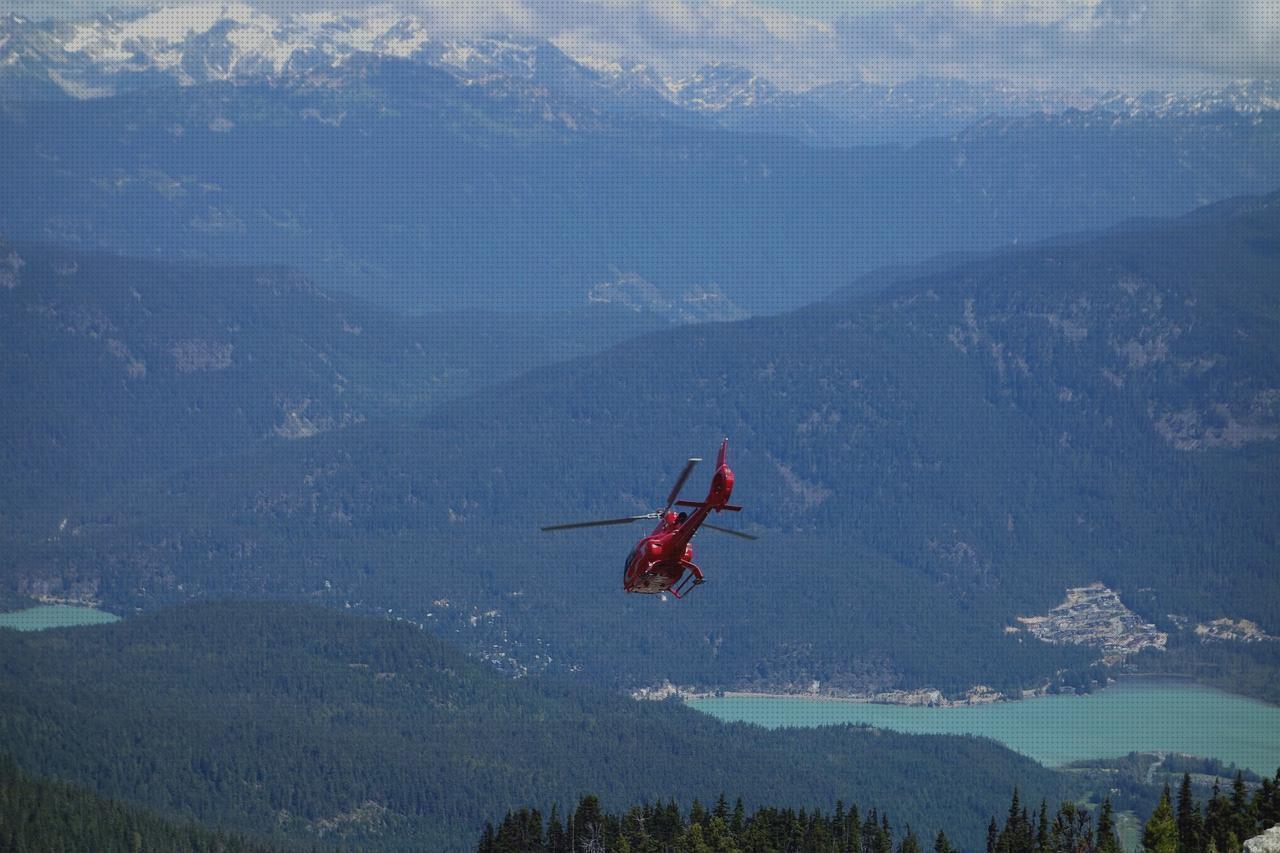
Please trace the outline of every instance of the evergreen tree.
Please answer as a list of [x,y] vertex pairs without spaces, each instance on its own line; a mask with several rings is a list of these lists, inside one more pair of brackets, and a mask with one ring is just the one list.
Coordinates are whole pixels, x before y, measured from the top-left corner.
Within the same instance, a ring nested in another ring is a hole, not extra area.
[[1097,830],[1097,848],[1100,853],[1121,853],[1121,847],[1114,819],[1113,808],[1110,798],[1105,798],[1101,807]]
[[1030,822],[1028,812],[1022,804],[1019,791],[1015,787],[1004,827],[1000,832],[995,847],[997,853],[1032,853],[1035,841],[1035,837]]
[[1179,792],[1177,807],[1177,818],[1180,853],[1203,853],[1203,841],[1204,827],[1199,805],[1193,799],[1190,773],[1184,773]]
[[477,849],[477,853],[496,853],[495,838],[494,828],[490,822],[486,822]]
[[1230,853],[1232,846],[1231,840],[1232,830],[1231,809],[1227,798],[1222,795],[1218,781],[1215,779],[1212,794],[1206,809],[1205,826],[1206,848],[1209,840],[1213,840],[1215,849],[1214,853]]
[[898,853],[922,853],[919,840],[909,824],[906,828],[906,832],[904,837],[898,848]]
[[1094,842],[1091,816],[1085,809],[1079,808],[1072,802],[1065,802],[1060,807],[1055,817],[1050,836],[1050,850],[1054,853],[1093,853],[1096,849]]
[[806,840],[806,849],[817,851],[828,851],[833,849],[834,838],[829,821],[825,818],[820,810],[815,810],[810,817],[807,825]]
[[560,818],[557,805],[553,804],[550,814],[547,832],[547,844],[549,853],[570,853],[567,835]]
[[707,825],[705,835],[708,846],[716,853],[737,853],[738,848],[733,836],[730,832],[727,824],[724,818],[713,815]]
[[777,848],[772,842],[763,820],[757,820],[753,818],[746,826],[745,830],[739,837],[741,841],[741,847],[744,853],[773,853]]
[[881,824],[877,833],[875,847],[875,853],[893,853],[894,849],[892,838],[892,832],[887,814],[881,814]]
[[683,834],[685,827],[679,808],[673,799],[665,805],[658,808],[653,816],[651,832],[656,840],[661,844],[672,845]]
[[877,839],[879,832],[879,825],[878,816],[874,807],[868,813],[862,828],[862,853],[876,853],[877,847]]
[[934,853],[956,853],[944,832],[940,830],[937,835],[933,847]]
[[1173,810],[1169,788],[1166,784],[1159,804],[1145,826],[1142,839],[1143,850],[1147,853],[1178,853],[1178,829]]
[[856,803],[850,807],[845,816],[845,835],[842,853],[859,853],[861,846],[860,836],[861,818]]
[[1278,769],[1274,779],[1264,779],[1259,791],[1255,797],[1255,817],[1261,827],[1270,827],[1280,824],[1280,769]]
[[577,848],[574,853],[584,848],[584,844],[595,843],[598,839],[602,842],[605,820],[598,798],[593,795],[585,795],[581,800],[572,818],[571,843]]
[[791,815],[788,826],[785,848],[791,850],[801,850],[803,846],[805,833],[805,827],[797,815]]
[[1232,817],[1232,830],[1239,845],[1255,834],[1256,827],[1253,806],[1249,799],[1246,785],[1241,772],[1237,771],[1234,781],[1230,802]]
[[682,849],[688,853],[715,853],[714,849],[707,843],[701,822],[691,822],[685,833],[682,843]]
[[1022,809],[1020,799],[1020,793],[1017,787],[1014,787],[1012,795],[1011,802],[1008,814],[1006,818],[1006,830],[1016,830],[1020,823],[1022,816]]

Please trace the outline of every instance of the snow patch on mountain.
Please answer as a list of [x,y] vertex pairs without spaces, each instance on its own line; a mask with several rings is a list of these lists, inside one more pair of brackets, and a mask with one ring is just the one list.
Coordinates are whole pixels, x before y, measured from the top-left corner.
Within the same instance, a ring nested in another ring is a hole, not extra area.
[[166,81],[186,86],[210,82],[337,85],[360,77],[361,56],[419,62],[442,70],[465,83],[500,88],[514,81],[533,84],[527,96],[554,101],[549,114],[573,116],[573,127],[592,117],[652,118],[683,114],[739,130],[782,134],[818,144],[908,143],[928,135],[948,134],[986,118],[1083,110],[1123,116],[1187,116],[1226,111],[1247,115],[1280,109],[1280,81],[1247,81],[1190,95],[1033,90],[1001,82],[975,83],[929,75],[890,85],[860,79],[830,83],[802,92],[785,91],[756,71],[721,61],[675,77],[647,63],[611,56],[562,36],[555,43],[507,36],[456,38],[432,30],[423,17],[384,6],[350,12],[313,11],[274,15],[240,0],[169,7],[132,15],[108,14],[73,22],[36,22],[14,15],[0,16],[0,99],[44,98],[59,93],[78,99],[98,98]]
[[712,321],[732,321],[746,318],[749,314],[732,302],[717,284],[711,284],[687,288],[675,299],[670,298],[654,284],[634,273],[620,273],[614,279],[597,283],[587,293],[588,303],[617,305],[638,313],[652,313],[665,318],[672,323],[692,323]]

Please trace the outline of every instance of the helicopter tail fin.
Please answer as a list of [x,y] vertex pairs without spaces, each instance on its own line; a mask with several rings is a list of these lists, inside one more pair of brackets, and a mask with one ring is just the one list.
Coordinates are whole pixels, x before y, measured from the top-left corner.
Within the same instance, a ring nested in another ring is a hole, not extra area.
[[726,463],[728,440],[727,438],[722,442],[717,459],[717,469],[714,475],[709,493],[704,503],[710,508],[719,511],[727,506],[732,492],[734,481],[733,473]]

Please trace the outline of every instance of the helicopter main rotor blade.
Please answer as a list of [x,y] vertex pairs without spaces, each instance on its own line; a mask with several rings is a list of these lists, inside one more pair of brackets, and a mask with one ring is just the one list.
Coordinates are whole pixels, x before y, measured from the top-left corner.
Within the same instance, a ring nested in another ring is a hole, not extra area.
[[686,463],[669,494],[666,506],[668,510],[675,503],[681,490],[691,473],[693,469],[701,460],[700,458],[690,458]]
[[658,517],[657,513],[647,513],[649,514],[620,518],[545,526],[541,527],[541,531],[553,531],[582,528],[626,524],[648,519],[650,520]]
[[712,530],[752,541],[758,540],[759,537],[749,534],[707,523],[704,522],[701,526]]

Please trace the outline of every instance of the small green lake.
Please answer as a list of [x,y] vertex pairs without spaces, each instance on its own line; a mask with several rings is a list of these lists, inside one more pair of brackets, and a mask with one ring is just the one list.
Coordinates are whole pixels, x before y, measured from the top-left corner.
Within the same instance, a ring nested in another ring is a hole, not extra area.
[[990,705],[953,708],[925,708],[800,697],[727,697],[689,700],[692,707],[726,721],[743,721],[771,728],[856,723],[908,733],[969,734],[990,737],[1046,765],[1055,766],[1078,760],[1122,756],[1132,752],[1174,752],[1214,758],[1269,776],[1280,766],[1280,707],[1184,681],[1128,679],[1089,696],[1058,695]]
[[36,631],[54,628],[90,625],[114,622],[120,620],[116,615],[89,607],[62,605],[42,605],[15,612],[0,613],[0,628],[9,628],[21,631]]

